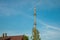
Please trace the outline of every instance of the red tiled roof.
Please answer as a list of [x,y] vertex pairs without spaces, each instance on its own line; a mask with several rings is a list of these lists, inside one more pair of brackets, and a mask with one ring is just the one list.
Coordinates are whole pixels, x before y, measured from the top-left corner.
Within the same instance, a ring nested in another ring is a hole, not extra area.
[[[23,40],[23,35],[19,36],[8,36],[4,38],[4,40]],[[0,37],[0,40],[3,40],[3,38],[4,37]]]

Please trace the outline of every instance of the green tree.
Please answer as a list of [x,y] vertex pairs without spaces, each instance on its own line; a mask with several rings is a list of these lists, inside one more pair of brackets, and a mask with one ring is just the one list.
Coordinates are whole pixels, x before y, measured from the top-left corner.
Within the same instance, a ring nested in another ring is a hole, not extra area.
[[39,33],[39,32],[36,28],[35,26],[32,30],[32,40],[41,40]]
[[24,40],[29,40],[28,36],[24,35],[23,34]]

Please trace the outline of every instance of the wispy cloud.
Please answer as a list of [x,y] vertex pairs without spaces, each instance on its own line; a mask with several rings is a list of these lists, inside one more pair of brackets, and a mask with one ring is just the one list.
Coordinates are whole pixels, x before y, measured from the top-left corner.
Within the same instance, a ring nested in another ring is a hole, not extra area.
[[51,30],[47,29],[49,30],[47,30],[44,32],[40,33],[41,37],[42,40],[51,40],[55,39],[55,40],[60,38],[60,32],[59,31]]
[[49,25],[38,19],[39,23],[43,25],[47,28],[50,28],[60,31],[60,28],[53,26]]
[[[42,38],[42,40],[53,40],[56,39],[54,40],[58,39],[59,40],[60,36],[60,28],[59,27],[55,27],[55,25],[53,26],[49,25],[45,23],[39,19],[38,18],[39,23],[44,26],[41,26],[46,28],[42,30],[44,31],[41,31],[41,34],[40,34]],[[52,29],[52,30],[51,31],[51,29]]]
[[19,0],[18,2],[6,3],[5,2],[3,3],[4,2],[0,3],[0,16],[5,16],[18,15],[23,14],[23,12],[21,8],[25,6],[27,3],[23,1],[20,2]]
[[[36,1],[31,0],[27,0],[25,1],[17,1],[9,3],[3,2],[5,3],[1,2],[0,5],[0,12],[1,10],[0,15],[17,15],[19,11],[17,10],[21,10],[20,11],[23,9],[24,11],[25,8],[24,7],[26,7],[27,10],[28,9],[30,12],[34,7],[35,4],[37,8],[40,8],[40,10],[46,9],[44,10],[49,9],[50,9],[58,7],[60,7],[59,3],[60,5],[60,1],[54,0],[36,0],[38,1],[34,0]],[[29,5],[31,6],[28,6]],[[22,11],[22,12],[23,12],[23,11]]]

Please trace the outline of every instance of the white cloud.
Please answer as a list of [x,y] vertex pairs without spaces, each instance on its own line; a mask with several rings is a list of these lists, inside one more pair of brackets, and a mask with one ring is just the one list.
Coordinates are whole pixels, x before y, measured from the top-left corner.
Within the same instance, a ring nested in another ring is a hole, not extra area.
[[[37,0],[37,1],[36,0],[35,1],[34,0],[26,0],[26,1],[21,1],[21,2],[20,1],[13,2],[8,4],[8,3],[2,3],[2,2],[0,3],[0,10],[1,12],[0,13],[2,13],[2,15],[8,15],[9,16],[9,15],[17,15],[19,11],[14,9],[14,8],[21,8],[19,10],[21,11],[21,9],[23,9],[24,7],[28,7],[27,9],[29,9],[30,12],[34,7],[35,3],[37,7],[40,8],[42,11],[43,9],[51,9],[55,7],[55,8],[60,6],[59,4],[60,2],[56,0]],[[28,5],[30,5],[29,8]],[[57,2],[55,3],[55,2]],[[1,14],[0,15],[1,15]]]
[[[44,31],[39,30],[42,32],[40,32],[41,38],[43,40],[55,40],[53,39],[58,40],[56,39],[60,40],[57,38],[60,38],[60,28],[58,27],[52,26],[45,23],[39,19],[37,19],[39,22],[39,24],[44,25],[42,27],[46,28],[42,30]],[[52,29],[52,30],[51,31],[51,29]]]
[[48,29],[49,28],[50,28],[60,31],[60,28],[58,27],[53,26],[49,25],[38,19],[39,23],[41,24]]

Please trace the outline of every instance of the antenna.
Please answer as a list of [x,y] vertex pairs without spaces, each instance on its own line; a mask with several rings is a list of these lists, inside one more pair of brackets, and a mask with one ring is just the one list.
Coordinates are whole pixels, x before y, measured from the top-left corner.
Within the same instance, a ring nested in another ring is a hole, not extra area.
[[34,7],[34,27],[36,27],[36,7]]

